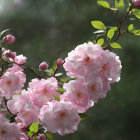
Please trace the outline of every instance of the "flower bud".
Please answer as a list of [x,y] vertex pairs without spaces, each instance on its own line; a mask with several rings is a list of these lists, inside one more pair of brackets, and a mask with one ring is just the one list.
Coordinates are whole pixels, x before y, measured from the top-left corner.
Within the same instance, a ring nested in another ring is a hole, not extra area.
[[3,38],[3,41],[8,44],[13,44],[15,41],[15,37],[9,34],[8,36],[7,34],[7,36]]
[[49,68],[48,67],[48,66],[47,62],[43,61],[45,62],[42,62],[39,66],[40,69],[44,71]]
[[14,59],[16,57],[16,53],[11,51],[12,50],[8,50],[4,52],[4,55],[7,57]]
[[61,66],[63,64],[63,60],[60,58],[58,58],[57,62],[57,66]]
[[132,0],[132,3],[135,5],[133,6],[140,7],[140,0]]

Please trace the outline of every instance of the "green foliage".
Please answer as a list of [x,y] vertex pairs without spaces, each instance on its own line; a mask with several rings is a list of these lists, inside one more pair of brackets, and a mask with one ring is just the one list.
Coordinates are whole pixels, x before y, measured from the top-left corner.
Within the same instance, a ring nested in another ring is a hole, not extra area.
[[57,61],[54,61],[53,64],[52,68],[54,69],[52,70],[55,70],[57,66]]
[[97,1],[97,4],[102,6],[106,8],[109,8],[110,10],[110,6],[108,2],[106,1],[104,1],[100,0],[102,1]]
[[140,10],[138,9],[132,9],[132,14],[134,14],[139,20],[140,18]]
[[101,38],[97,41],[97,45],[98,43],[101,47],[104,43],[104,39],[102,38]]
[[58,101],[60,101],[60,97],[58,95],[54,95],[54,99]]
[[122,7],[124,7],[124,1],[122,0],[120,0],[118,6],[119,4],[119,8]]
[[134,30],[131,32],[135,35],[140,35],[140,30]]
[[114,42],[115,43],[111,43],[110,46],[113,48],[117,48],[121,49],[122,48],[118,43]]
[[45,134],[46,134],[46,136],[49,140],[53,140],[53,137],[52,132],[51,134],[48,130]]
[[29,138],[30,136],[31,138],[33,134],[30,130],[28,133]]
[[0,32],[0,38],[1,38],[3,34],[12,29],[5,29],[7,30],[2,30],[4,31]]
[[53,75],[54,73],[54,71],[52,67],[50,70],[50,75]]
[[91,21],[92,26],[97,29],[104,29],[104,31],[106,27],[105,26],[103,22],[99,21]]
[[132,31],[134,27],[133,28],[133,24],[130,24],[128,27],[128,31]]
[[62,88],[58,88],[57,91],[58,92],[61,94],[65,93],[64,92],[64,89]]
[[32,123],[29,128],[30,131],[28,132],[28,136],[31,137],[34,135],[34,140],[36,140],[36,135],[33,134],[36,134],[38,132],[39,124],[37,123]]
[[117,29],[117,27],[113,27],[110,29],[109,30],[107,33],[107,37],[111,40],[113,38],[114,34],[114,33]]
[[30,127],[29,128],[30,132],[33,132],[31,133],[36,134],[38,132],[39,124],[37,123],[32,123]]
[[119,4],[117,0],[115,0],[115,8],[118,9],[119,9]]

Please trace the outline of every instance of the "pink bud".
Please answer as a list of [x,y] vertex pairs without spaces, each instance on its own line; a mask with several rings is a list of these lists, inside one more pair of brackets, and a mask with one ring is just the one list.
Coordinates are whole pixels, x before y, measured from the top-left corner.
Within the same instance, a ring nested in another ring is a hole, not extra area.
[[10,35],[8,35],[5,37],[3,39],[4,42],[9,44],[13,44],[15,41],[15,37],[9,34]]
[[140,0],[132,0],[132,3],[135,5],[133,6],[140,7]]
[[4,55],[7,57],[14,59],[16,57],[16,53],[11,51],[12,50],[8,50],[4,52]]
[[39,134],[37,138],[37,140],[46,140],[46,136],[43,134]]
[[47,62],[43,61],[45,62],[42,62],[39,66],[40,69],[44,71],[44,70],[48,69],[48,65]]
[[61,66],[63,64],[63,60],[60,58],[58,58],[57,63],[58,66]]

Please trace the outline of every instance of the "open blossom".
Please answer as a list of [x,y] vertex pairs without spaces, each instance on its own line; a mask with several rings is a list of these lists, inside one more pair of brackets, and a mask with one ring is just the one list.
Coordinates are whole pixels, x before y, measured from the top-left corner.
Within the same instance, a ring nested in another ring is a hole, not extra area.
[[100,68],[100,54],[101,54],[103,50],[102,49],[98,44],[94,44],[91,42],[87,43],[85,43],[76,47],[74,50],[69,53],[68,52],[68,57],[65,59],[64,68],[69,76],[72,77],[80,77],[85,75],[89,72],[91,71],[95,71],[95,72],[99,70]]
[[92,73],[89,73],[85,79],[85,84],[86,90],[88,94],[89,95],[91,100],[96,103],[97,103],[97,102],[100,98],[104,98],[106,97],[106,93],[110,90],[110,84],[107,78],[101,75],[97,75],[96,78],[95,76],[93,80],[92,76],[93,78]]
[[4,116],[0,113],[0,139],[3,140],[19,140],[20,136],[20,133],[16,124],[17,123],[10,123],[8,119],[4,118],[6,117]]
[[87,89],[86,85],[82,84],[85,82],[82,80],[74,80],[69,82],[65,84],[64,83],[64,87],[65,93],[61,96],[61,100],[63,100],[67,102],[70,101],[68,102],[72,102],[73,106],[77,109],[79,113],[83,113],[87,111],[87,109],[88,109],[94,105],[94,103],[90,98],[90,96]]
[[47,129],[49,131],[53,133],[55,133],[57,132],[61,135],[63,135],[67,134],[72,133],[77,130],[78,125],[80,121],[80,117],[79,117],[77,109],[76,110],[70,102],[49,102],[48,105],[44,105],[41,109],[40,113],[40,117],[43,127]]
[[0,81],[0,90],[1,96],[3,96],[7,98],[9,98],[15,94],[15,93],[20,91],[24,85],[25,81],[26,81],[26,77],[24,73],[21,71],[24,70],[20,67],[16,65],[15,65],[11,68],[7,69],[7,70],[1,78]]
[[120,79],[121,68],[122,69],[121,63],[119,59],[119,55],[118,57],[115,53],[108,51],[110,50],[104,50],[102,54],[101,53],[102,58],[101,62],[102,66],[101,69],[101,73],[108,78],[108,79],[111,83],[118,82]]
[[29,96],[27,91],[23,90],[21,94],[22,95],[14,95],[12,100],[9,100],[7,104],[10,111],[14,114],[18,113],[17,114],[17,117],[15,118],[17,122],[17,123],[21,123],[26,125],[27,126],[34,122],[38,122],[39,121],[38,118],[39,109],[35,106],[32,103]]
[[14,60],[15,62],[16,63],[20,65],[25,63],[27,58],[26,57],[22,55],[17,55],[19,56],[16,56]]
[[40,79],[42,80],[37,79],[33,79],[29,84],[29,89],[27,89],[31,92],[29,93],[31,98],[31,99],[35,105],[39,107],[45,104],[49,101],[53,100],[54,99],[54,95],[58,95],[59,97],[59,93],[57,93],[58,86],[56,78],[52,77],[51,78],[45,79]]

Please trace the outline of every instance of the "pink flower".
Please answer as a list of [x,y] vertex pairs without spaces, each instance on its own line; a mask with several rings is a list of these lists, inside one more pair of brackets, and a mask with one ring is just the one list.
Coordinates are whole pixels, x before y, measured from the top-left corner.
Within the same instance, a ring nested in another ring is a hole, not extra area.
[[27,58],[26,57],[22,55],[17,55],[19,56],[16,56],[14,60],[15,62],[16,63],[20,65],[24,64],[25,62],[26,64],[26,60]]
[[39,66],[40,69],[44,71],[48,69],[48,65],[47,62],[43,61],[45,62],[42,62]]
[[140,0],[132,0],[132,3],[135,5],[133,6],[139,7],[140,5]]
[[30,124],[35,122],[39,122],[38,117],[39,110],[36,106],[35,107],[32,103],[29,96],[27,91],[23,90],[21,94],[22,95],[14,95],[12,100],[9,100],[7,104],[10,111],[14,114],[18,113],[17,114],[17,117],[15,118],[17,123],[21,123],[25,126],[31,125]]
[[46,138],[45,134],[40,134],[37,136],[37,140],[46,140]]
[[3,56],[5,56],[11,58],[13,61],[16,56],[16,53],[11,51],[12,50],[6,50],[8,51],[4,51]]
[[20,136],[20,134],[17,126],[16,123],[10,123],[8,119],[6,119],[0,112],[0,139],[3,140],[9,140],[7,139],[14,140],[19,140]]
[[68,52],[68,57],[65,59],[64,68],[67,72],[67,74],[71,77],[79,77],[84,76],[90,71],[98,71],[98,70],[100,67],[100,55],[102,52],[103,51],[101,47],[97,44],[93,44],[92,42],[87,42],[89,43],[85,43],[76,47],[74,50],[69,53]]
[[96,78],[95,76],[93,80],[92,76],[93,77],[91,73],[89,73],[86,78],[85,80],[85,84],[86,90],[87,91],[89,96],[90,96],[90,98],[93,102],[97,103],[100,98],[104,98],[106,97],[106,93],[110,90],[110,84],[106,77],[105,77],[101,75],[96,75]]
[[13,44],[15,41],[15,37],[9,34],[8,36],[7,34],[7,36],[3,38],[3,41],[9,44]]
[[58,95],[59,97],[59,93],[56,92],[58,88],[57,80],[53,77],[49,78],[47,80],[45,79],[37,80],[39,79],[33,79],[32,82],[29,83],[29,88],[28,90],[30,91],[30,95],[31,99],[35,105],[39,107],[45,104],[49,101],[53,100],[54,99],[54,95]]
[[25,81],[26,81],[26,77],[24,73],[21,71],[24,70],[20,67],[16,65],[15,65],[11,68],[7,69],[7,70],[1,78],[0,81],[0,91],[2,95],[3,96],[7,98],[9,98],[15,94],[16,93],[20,92],[20,91],[24,85]]
[[77,109],[76,110],[70,102],[51,102],[47,105],[45,105],[42,107],[40,112],[41,116],[40,118],[43,126],[45,128],[49,131],[53,133],[59,132],[58,133],[61,135],[69,134],[72,133],[77,130],[78,125],[80,121],[80,117],[79,117]]
[[87,111],[87,109],[88,109],[94,105],[94,103],[90,98],[88,91],[85,85],[84,86],[84,81],[82,80],[74,80],[69,82],[65,84],[64,85],[64,89],[66,92],[61,96],[61,100],[72,102],[73,106],[77,109],[79,113],[83,113]]
[[101,73],[108,78],[108,79],[111,83],[118,82],[120,79],[121,68],[122,69],[121,63],[119,59],[119,55],[118,57],[115,53],[108,51],[110,50],[106,50],[101,54],[102,58],[101,63],[102,64],[101,69]]

